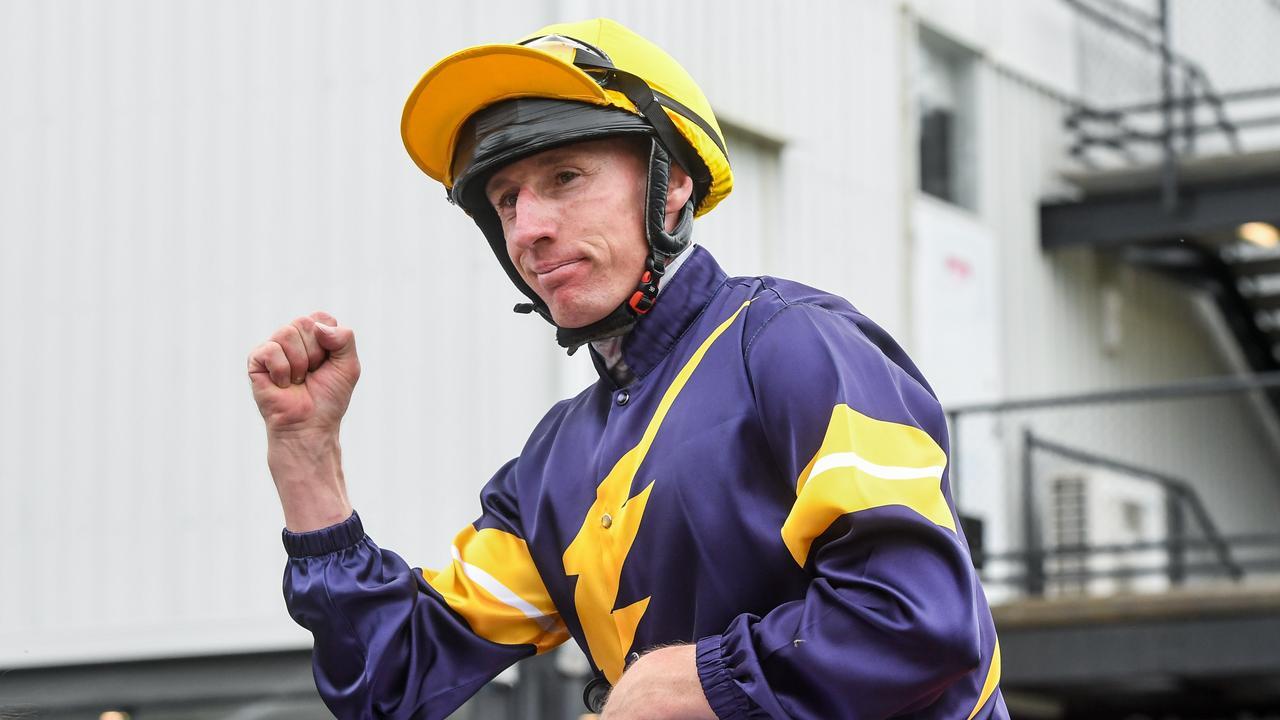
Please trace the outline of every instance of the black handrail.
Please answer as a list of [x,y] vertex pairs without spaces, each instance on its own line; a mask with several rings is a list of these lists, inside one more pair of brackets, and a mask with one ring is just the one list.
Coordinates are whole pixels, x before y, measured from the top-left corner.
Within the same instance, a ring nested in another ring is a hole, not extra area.
[[[1046,557],[1070,557],[1097,554],[1123,554],[1133,552],[1168,549],[1176,543],[1173,539],[1136,541],[1128,543],[1088,544],[1064,544],[1044,548],[1039,552]],[[1238,549],[1244,547],[1280,548],[1280,533],[1246,533],[1222,536],[1222,540],[1230,547]],[[974,551],[973,555],[975,562],[1019,561],[1026,557],[1026,551],[1019,549],[1000,551]],[[1186,538],[1181,541],[1181,545],[1190,551],[1213,550],[1213,544],[1206,538]]]
[[957,418],[962,415],[1001,413],[1009,411],[1120,403],[1150,400],[1168,400],[1238,393],[1244,391],[1280,388],[1280,370],[1235,377],[1210,377],[1172,383],[1150,385],[1116,390],[1109,390],[1067,395],[1056,395],[953,406],[947,411],[947,415]]
[[[1227,115],[1226,100],[1257,98],[1268,94],[1270,89],[1248,90],[1231,93],[1218,93],[1200,64],[1172,50],[1170,36],[1169,0],[1158,0],[1156,15],[1150,15],[1111,0],[1062,0],[1076,13],[1115,36],[1157,56],[1160,62],[1159,99],[1101,110],[1077,101],[1066,120],[1066,126],[1075,136],[1070,150],[1072,155],[1091,165],[1086,151],[1092,146],[1103,146],[1119,152],[1132,162],[1134,157],[1128,150],[1126,141],[1154,142],[1161,148],[1161,186],[1163,203],[1167,211],[1174,212],[1178,207],[1179,157],[1194,151],[1197,135],[1206,132],[1222,132],[1235,154],[1243,151],[1238,132],[1245,127],[1269,125],[1280,122],[1280,118],[1256,118],[1244,123],[1232,121]],[[1140,132],[1125,126],[1124,121],[1134,114],[1160,112],[1161,128],[1158,132]],[[1089,131],[1082,123],[1083,118],[1111,124],[1111,131],[1100,136]],[[1212,125],[1195,124],[1195,110],[1202,103],[1208,105],[1213,117]],[[1182,138],[1181,153],[1174,145],[1178,137]],[[1183,111],[1180,122],[1174,115],[1179,110]]]
[[[1084,581],[1094,579],[1113,579],[1128,578],[1167,573],[1167,568],[1160,566],[1137,567],[1128,566],[1103,570],[1091,568],[1083,568],[1056,572],[1053,577],[1058,580]],[[1016,574],[998,575],[983,574],[982,579],[983,585],[1026,585],[1029,576]],[[1241,564],[1249,570],[1255,572],[1273,572],[1280,569],[1280,557],[1245,561]],[[1189,573],[1199,575],[1226,574],[1226,569],[1216,562],[1188,565],[1186,569]]]
[[[1181,478],[1038,437],[1028,429],[1023,430],[1023,472],[1022,485],[1024,530],[1025,590],[1030,595],[1043,595],[1047,578],[1044,563],[1049,554],[1044,550],[1037,509],[1033,454],[1036,450],[1084,464],[1108,469],[1159,485],[1165,491],[1170,520],[1169,537],[1166,543],[1169,553],[1169,564],[1159,570],[1168,573],[1171,583],[1178,584],[1185,580],[1187,569],[1184,558],[1186,541],[1182,536],[1181,507],[1189,508],[1217,558],[1217,562],[1233,580],[1240,581],[1245,571],[1232,556],[1231,550],[1193,487]],[[1078,571],[1062,571],[1054,574],[1059,578]]]

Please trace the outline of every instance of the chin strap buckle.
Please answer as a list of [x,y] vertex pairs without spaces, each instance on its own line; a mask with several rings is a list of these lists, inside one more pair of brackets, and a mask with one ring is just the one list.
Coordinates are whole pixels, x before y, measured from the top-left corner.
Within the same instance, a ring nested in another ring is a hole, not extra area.
[[637,289],[633,294],[628,302],[629,307],[638,315],[643,315],[651,310],[656,301],[659,283],[665,271],[665,264],[656,252],[651,252],[646,261],[646,269],[642,275]]

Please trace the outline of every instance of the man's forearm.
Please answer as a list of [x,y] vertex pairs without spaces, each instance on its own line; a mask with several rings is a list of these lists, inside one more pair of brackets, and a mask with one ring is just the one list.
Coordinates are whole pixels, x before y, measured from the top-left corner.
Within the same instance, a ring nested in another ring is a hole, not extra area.
[[277,489],[285,516],[285,525],[291,532],[304,532],[329,526],[341,522],[351,515],[352,509],[348,500],[341,463],[341,448],[336,435],[312,437],[283,436],[268,438],[268,464]]

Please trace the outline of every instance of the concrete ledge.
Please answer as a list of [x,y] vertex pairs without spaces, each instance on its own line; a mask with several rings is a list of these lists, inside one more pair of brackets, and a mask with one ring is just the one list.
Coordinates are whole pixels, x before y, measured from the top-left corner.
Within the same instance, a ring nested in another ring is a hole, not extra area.
[[1001,630],[1158,621],[1215,617],[1238,617],[1270,614],[1280,616],[1280,583],[1250,583],[1246,585],[1217,585],[1200,588],[1187,588],[1162,593],[1118,595],[1103,597],[1061,597],[1025,599],[993,607],[992,612],[997,625]]

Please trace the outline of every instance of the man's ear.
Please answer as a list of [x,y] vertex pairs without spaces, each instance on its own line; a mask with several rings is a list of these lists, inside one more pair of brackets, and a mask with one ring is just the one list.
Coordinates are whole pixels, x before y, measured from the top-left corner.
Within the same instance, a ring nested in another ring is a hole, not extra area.
[[673,231],[679,218],[680,213],[692,195],[693,189],[693,183],[691,178],[685,170],[673,161],[670,166],[665,213],[665,229],[669,232]]

